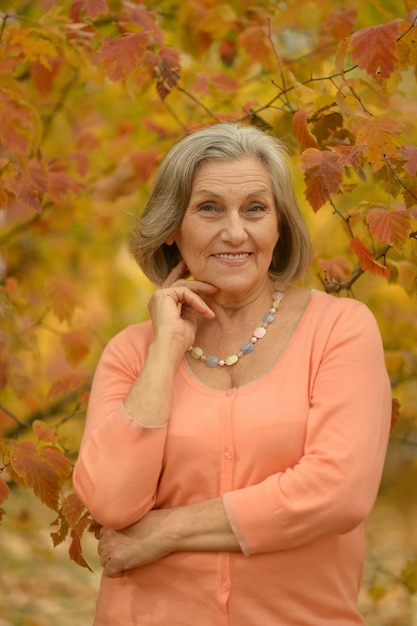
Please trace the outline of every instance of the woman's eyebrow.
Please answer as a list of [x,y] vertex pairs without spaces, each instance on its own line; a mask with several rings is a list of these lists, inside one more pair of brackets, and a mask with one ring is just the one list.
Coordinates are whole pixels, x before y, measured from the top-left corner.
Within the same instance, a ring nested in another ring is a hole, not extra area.
[[[223,196],[222,195],[212,191],[213,190],[205,189],[199,189],[194,192],[194,195],[198,196],[201,195],[210,195],[217,198],[222,198]],[[260,188],[258,189],[253,191],[247,194],[246,199],[249,199],[260,194],[267,194],[271,192],[266,188]]]

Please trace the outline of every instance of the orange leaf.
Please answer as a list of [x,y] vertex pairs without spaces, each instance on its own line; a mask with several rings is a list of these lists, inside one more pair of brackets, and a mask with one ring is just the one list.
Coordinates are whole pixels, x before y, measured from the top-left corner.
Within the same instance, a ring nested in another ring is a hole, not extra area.
[[411,220],[409,214],[405,211],[388,211],[381,209],[373,209],[368,214],[366,219],[372,236],[379,241],[388,243],[393,246],[399,249],[406,243],[411,227]]
[[356,143],[365,146],[364,151],[367,155],[373,170],[377,171],[381,166],[385,164],[384,155],[397,150],[396,142],[397,136],[400,132],[399,121],[389,116],[380,116],[380,117],[361,119],[355,126],[353,130],[356,135]]
[[234,93],[238,90],[239,84],[237,80],[232,76],[222,73],[214,75],[212,79],[214,85],[216,89],[224,93]]
[[88,379],[86,376],[80,374],[72,373],[72,372],[62,376],[62,377],[53,384],[48,394],[48,397],[57,396],[63,395],[67,393],[78,389],[86,383]]
[[412,145],[403,145],[401,148],[401,153],[406,160],[406,165],[405,163],[404,169],[409,176],[414,176],[417,171],[417,147]]
[[336,41],[339,41],[346,37],[353,31],[357,16],[357,11],[353,7],[345,10],[341,10],[331,14],[325,21],[322,29],[325,34],[331,34]]
[[239,37],[240,43],[245,49],[250,58],[263,64],[268,64],[271,56],[272,50],[268,37],[268,32],[266,27],[255,26],[251,26],[245,28]]
[[31,488],[38,499],[52,509],[57,511],[60,495],[60,482],[57,474],[49,462],[45,459],[41,457],[37,448],[34,443],[26,441],[16,443],[14,458],[11,459],[11,468],[27,487]]
[[0,478],[0,504],[5,501],[8,497],[9,493],[9,488],[7,484],[4,480]]
[[331,281],[334,280],[338,282],[343,282],[351,273],[351,266],[347,259],[340,257],[336,257],[329,259],[319,259],[319,263],[322,268],[326,273],[327,279]]
[[93,20],[97,20],[100,16],[108,13],[107,0],[76,0],[72,3],[71,10],[71,16],[78,17],[81,12],[85,13],[85,16]]
[[400,31],[400,19],[396,19],[388,23],[361,29],[357,31],[353,34],[351,42],[352,50],[352,59],[373,78],[380,76],[384,78],[389,78],[394,71],[398,61],[395,55],[396,44]]
[[18,93],[13,97],[4,88],[0,92],[0,138],[7,151],[14,152],[21,154],[28,154],[32,146],[37,144],[41,137],[41,126],[38,113],[34,107],[29,104]]
[[180,57],[178,52],[172,48],[165,47],[161,49],[159,54],[155,54],[151,52],[147,52],[145,56],[145,61],[150,73],[156,80],[157,91],[162,100],[163,100],[178,83],[180,75]]
[[33,432],[40,441],[47,442],[53,442],[59,440],[61,437],[52,431],[48,425],[44,422],[40,420],[35,420],[32,425]]
[[39,448],[39,455],[43,458],[52,466],[56,473],[61,484],[70,478],[72,471],[72,466],[71,462],[65,454],[61,450],[54,446],[43,446]]
[[46,175],[38,161],[32,159],[27,163],[25,167],[10,173],[3,176],[4,183],[7,190],[14,195],[17,199],[36,211],[41,213],[42,209],[44,196],[47,190],[48,182]]
[[68,522],[69,525],[72,529],[76,525],[85,510],[85,506],[78,497],[75,493],[70,493],[64,500],[62,504],[61,512],[62,514]]
[[83,193],[86,188],[85,184],[70,174],[66,171],[67,165],[57,161],[49,166],[49,195],[55,203],[61,203],[66,200],[67,200],[70,195],[79,195]]
[[98,52],[98,56],[102,63],[108,78],[113,81],[117,81],[124,80],[130,73],[139,68],[144,56],[149,40],[149,34],[144,32],[139,33],[130,33],[121,37],[116,39],[108,37],[104,38],[101,47]]
[[390,433],[391,435],[393,431],[400,418],[400,411],[401,405],[397,398],[393,398],[392,401],[391,422]]
[[148,150],[134,150],[130,156],[130,162],[137,177],[140,182],[147,182],[157,167],[158,163],[159,152],[157,148],[152,148]]
[[82,555],[82,548],[80,538],[77,533],[72,530],[71,535],[72,540],[70,545],[69,552],[70,559],[79,565],[91,571],[92,570]]
[[388,277],[389,273],[388,268],[384,266],[379,263],[374,259],[372,254],[362,241],[357,237],[356,237],[351,240],[350,247],[351,251],[356,255],[359,260],[360,266],[363,271],[369,270],[372,274],[385,277]]
[[296,112],[293,116],[293,121],[292,119],[294,133],[302,149],[313,148],[319,149],[319,145],[307,126],[307,118],[311,111],[308,109],[304,109]]
[[76,365],[89,353],[92,340],[91,333],[86,329],[79,329],[61,335],[61,339],[68,362],[72,365]]
[[337,193],[343,180],[344,167],[340,162],[338,155],[330,151],[321,151],[314,148],[310,148],[301,153],[301,168],[305,172],[304,177],[306,185],[305,196],[315,212],[329,200],[331,195]]
[[417,288],[417,268],[415,263],[411,263],[408,261],[396,260],[390,260],[390,269],[394,269],[394,273],[392,270],[390,277],[392,281],[397,283],[400,285],[410,294],[414,293]]
[[76,286],[75,286],[74,282],[67,280],[59,280],[51,278],[47,282],[46,288],[48,296],[53,312],[55,313],[59,320],[70,320],[74,312],[80,301]]

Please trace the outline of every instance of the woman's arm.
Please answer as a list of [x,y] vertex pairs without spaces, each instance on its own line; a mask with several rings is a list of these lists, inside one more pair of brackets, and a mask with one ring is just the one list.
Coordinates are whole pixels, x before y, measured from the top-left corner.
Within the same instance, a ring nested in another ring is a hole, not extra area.
[[103,527],[101,531],[98,551],[105,576],[114,577],[122,576],[124,571],[156,561],[174,552],[183,551],[242,551],[228,521],[220,497],[203,502],[170,509],[152,510],[138,522],[123,530],[118,531]]
[[[179,364],[186,350],[194,341],[197,314],[211,318],[215,315],[198,294],[214,292],[216,287],[201,282],[176,280],[174,285],[156,290],[149,303],[153,329],[134,326],[123,331],[108,344],[98,365],[91,392],[85,429],[73,477],[74,489],[99,523],[115,528],[124,528],[139,519],[153,507],[163,459],[166,437],[166,426],[169,418],[173,383]],[[169,284],[183,272],[183,263],[170,274]]]

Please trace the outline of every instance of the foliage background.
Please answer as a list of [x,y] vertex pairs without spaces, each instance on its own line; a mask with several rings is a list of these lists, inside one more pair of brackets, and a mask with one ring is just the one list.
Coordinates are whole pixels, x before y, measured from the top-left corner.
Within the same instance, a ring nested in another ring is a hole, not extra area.
[[[77,597],[90,588],[80,577],[91,576],[93,590],[98,578],[84,567],[95,566],[92,536],[85,532],[93,522],[71,491],[70,477],[80,440],[91,378],[103,346],[123,326],[147,318],[147,301],[153,289],[128,257],[125,242],[133,217],[143,206],[155,168],[169,147],[188,130],[218,120],[233,119],[257,125],[283,139],[288,145],[299,202],[314,239],[315,259],[304,285],[362,299],[372,309],[380,325],[393,390],[395,423],[378,503],[367,525],[369,556],[361,603],[370,626],[417,625],[415,593],[417,586],[417,539],[413,520],[416,507],[417,343],[416,289],[417,267],[417,135],[416,120],[417,0],[271,0],[218,2],[213,0],[128,2],[120,0],[0,0],[0,461],[1,547],[11,571],[16,565],[19,575],[0,587],[16,590],[1,603],[6,612],[0,624],[47,624],[50,615],[40,607],[32,619],[19,609],[19,594],[36,597],[36,586],[22,587],[22,577],[31,577],[36,563],[55,573],[54,558],[71,568]],[[58,582],[51,582],[50,594],[67,610]],[[24,552],[12,551],[24,539]],[[84,570],[68,562],[67,552]],[[92,593],[84,599],[92,612]],[[42,548],[46,536],[52,550]],[[65,623],[54,614],[55,623]]]

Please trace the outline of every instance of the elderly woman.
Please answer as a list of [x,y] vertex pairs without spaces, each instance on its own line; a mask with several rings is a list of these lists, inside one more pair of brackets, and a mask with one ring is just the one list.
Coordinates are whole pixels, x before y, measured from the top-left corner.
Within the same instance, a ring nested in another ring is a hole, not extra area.
[[254,128],[224,122],[190,134],[172,148],[157,173],[147,204],[131,235],[131,250],[143,272],[158,286],[149,303],[150,321],[129,326],[110,341],[102,356],[94,380],[83,441],[74,474],[74,488],[102,526],[99,553],[104,570],[94,623],[98,626],[291,626],[352,626],[365,623],[356,608],[364,561],[363,522],[374,503],[382,471],[390,423],[391,399],[380,336],[374,317],[362,303],[294,286],[311,261],[310,239],[296,204],[282,143]]

